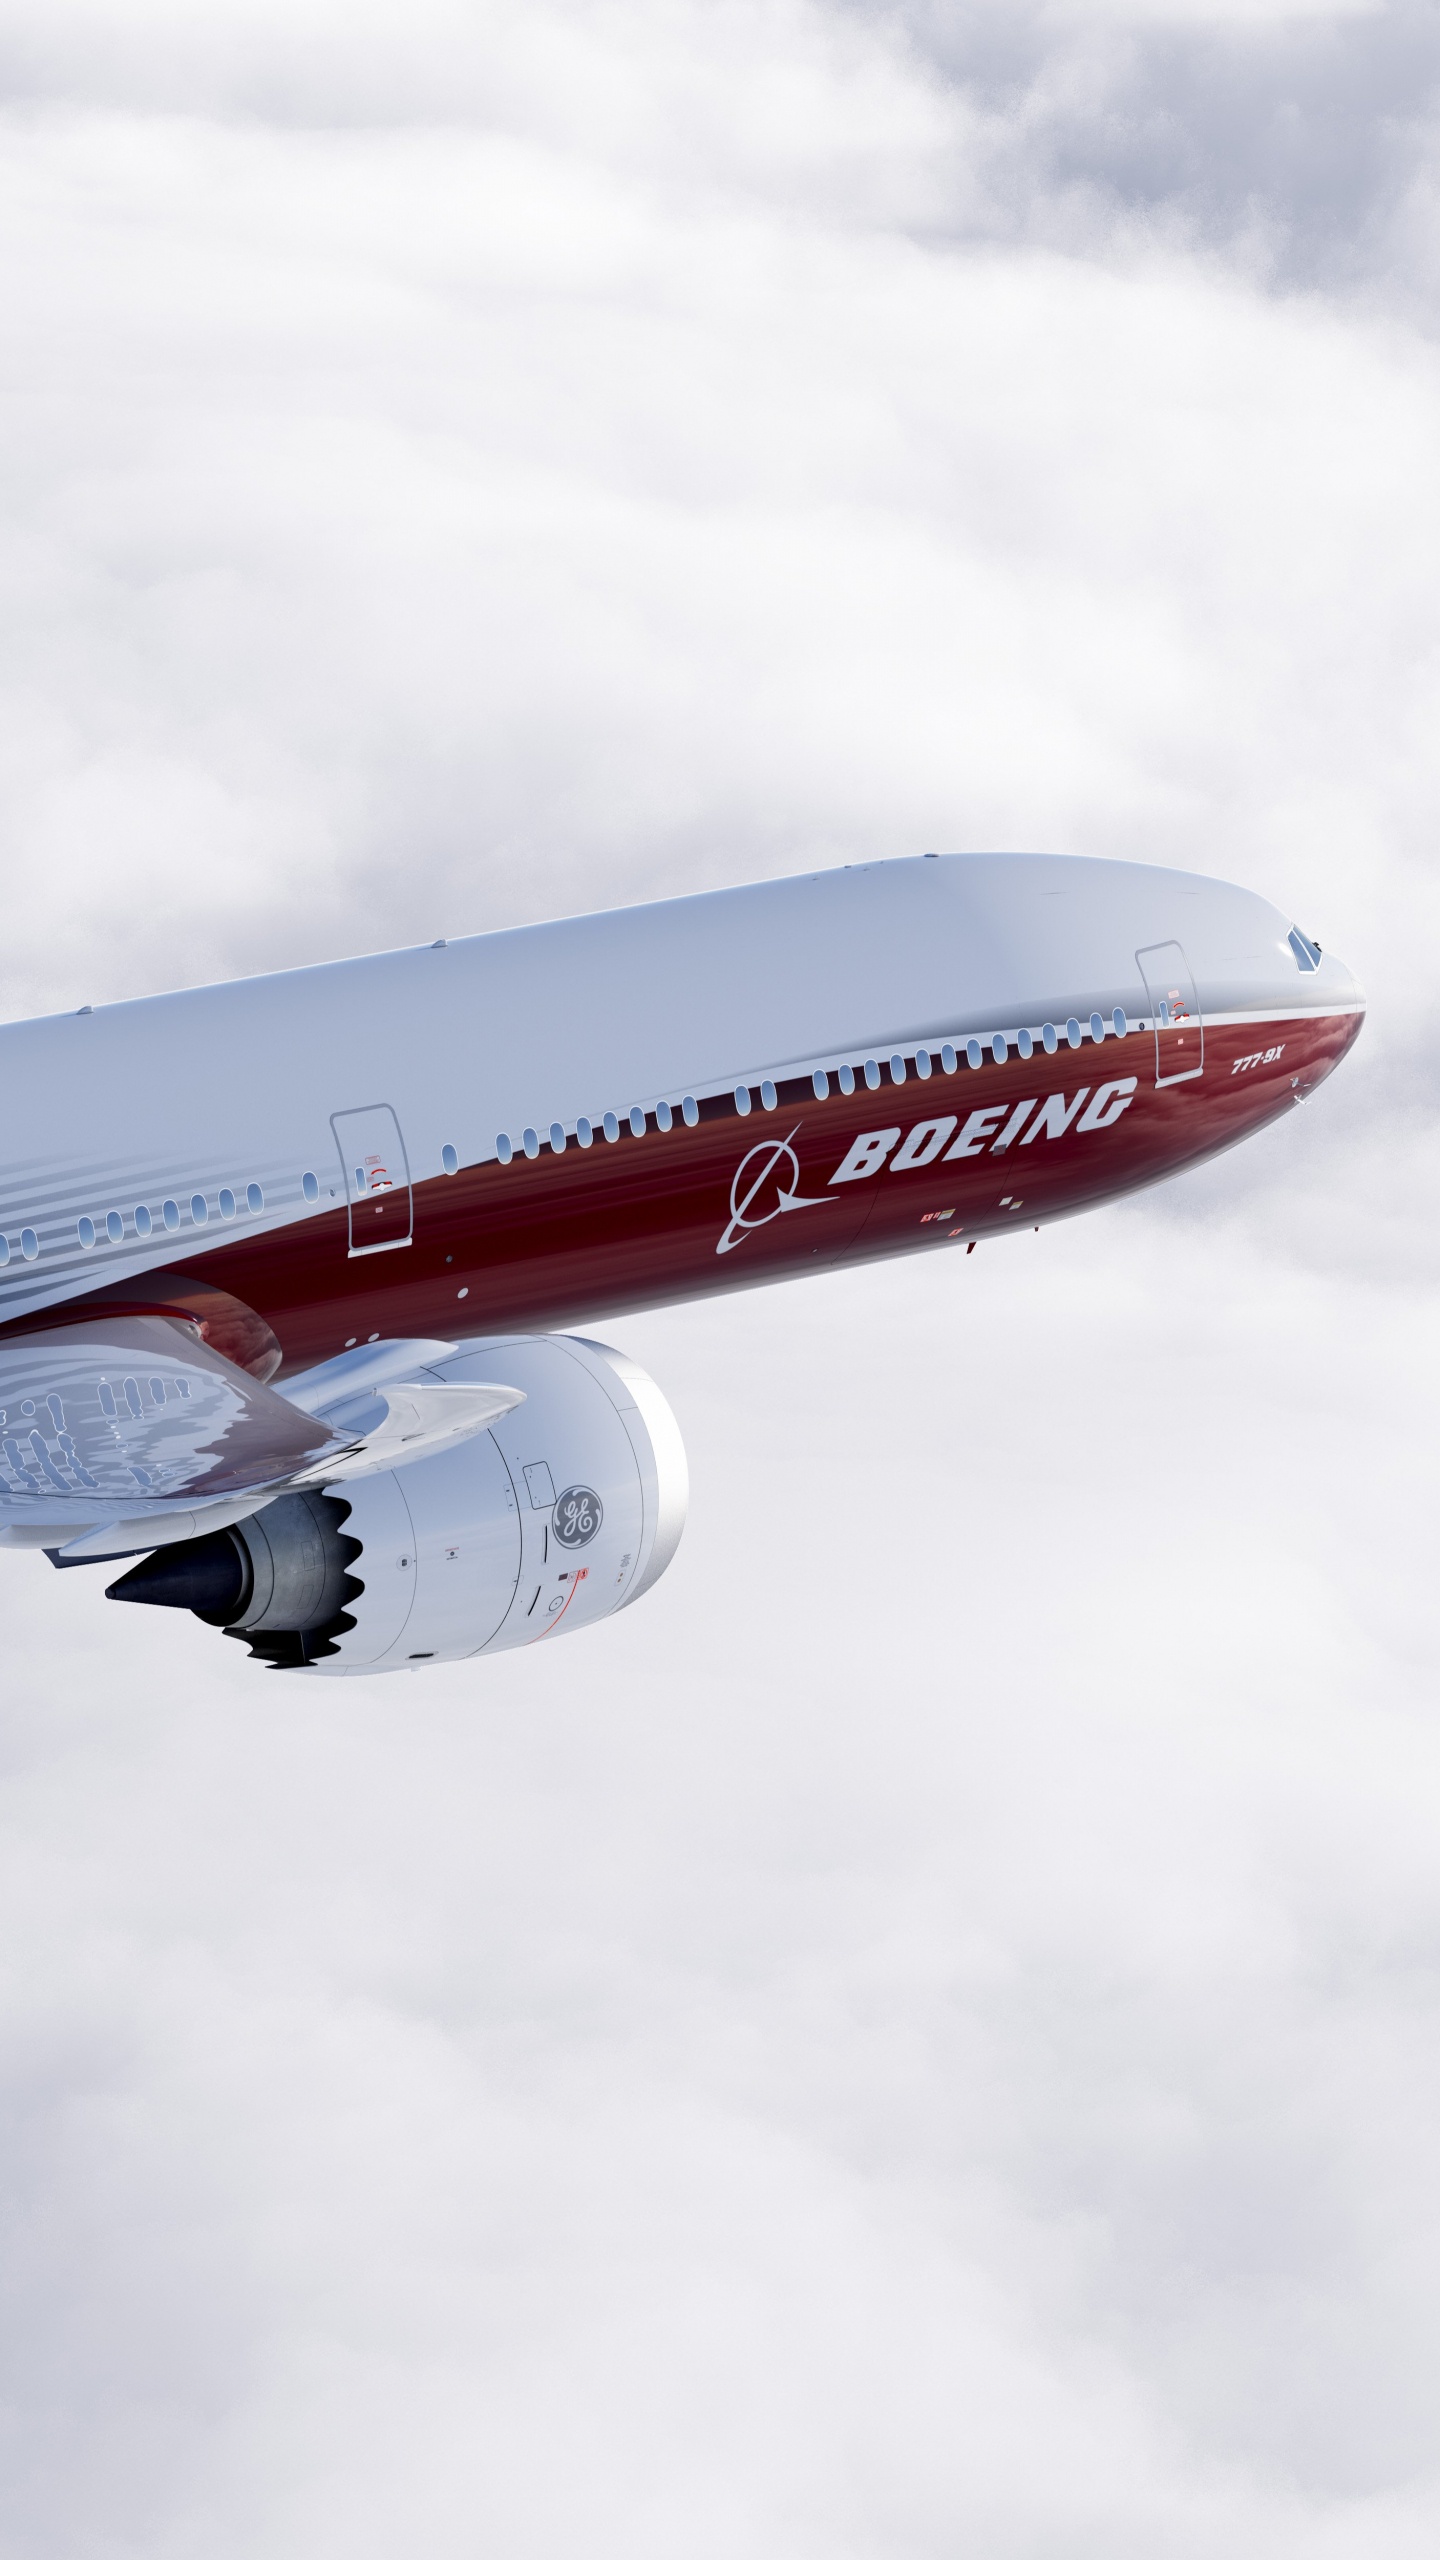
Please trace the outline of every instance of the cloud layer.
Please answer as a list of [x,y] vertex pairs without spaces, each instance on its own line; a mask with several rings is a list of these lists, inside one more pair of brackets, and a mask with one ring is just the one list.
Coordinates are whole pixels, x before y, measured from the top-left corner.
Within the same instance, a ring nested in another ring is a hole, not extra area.
[[681,1558],[643,1609],[552,1657],[298,1695],[200,1628],[107,1609],[95,1578],[10,1561],[0,1791],[0,2549],[27,2559],[379,2560],[390,2552],[767,2556],[1405,2560],[1434,2546],[1436,1759],[1429,1553],[1434,1111],[1423,958],[1434,936],[1439,374],[1433,339],[1434,25],[1422,11],[575,9],[65,7],[0,7],[0,810],[10,1013],[880,853],[998,843],[1132,855],[1251,881],[1361,971],[1373,1012],[1356,1059],[1295,1123],[1151,1202],[950,1263],[844,1277],[616,1328],[675,1398],[697,1484]]

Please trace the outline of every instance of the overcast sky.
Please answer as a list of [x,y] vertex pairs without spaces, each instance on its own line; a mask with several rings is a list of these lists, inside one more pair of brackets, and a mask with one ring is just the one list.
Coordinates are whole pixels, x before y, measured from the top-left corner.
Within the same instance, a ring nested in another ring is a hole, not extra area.
[[100,1577],[8,1558],[0,1743],[0,2560],[1222,2560],[1431,2560],[1440,2531],[1440,1735],[1435,1724],[1436,1074],[1429,1038],[1440,744],[1440,24],[1433,7],[808,5],[453,6],[420,0],[0,0],[0,1003],[18,1014],[861,857],[995,845],[1142,857],[1253,884],[1358,970],[1371,1019],[1336,1084],[1238,1157],[1138,1204],[946,1263],[901,1264],[612,1325],[672,1396],[692,1457],[691,1527],[666,1581],[615,1624],[538,1656],[341,1686],[277,1679],[199,1625],[106,1607]]

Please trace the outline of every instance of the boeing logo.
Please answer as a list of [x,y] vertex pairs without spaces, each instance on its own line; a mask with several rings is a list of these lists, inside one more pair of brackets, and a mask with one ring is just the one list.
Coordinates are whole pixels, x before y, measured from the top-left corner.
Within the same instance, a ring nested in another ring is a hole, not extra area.
[[799,1123],[786,1140],[760,1143],[749,1151],[736,1169],[730,1192],[730,1220],[716,1247],[717,1256],[727,1254],[743,1241],[747,1233],[790,1211],[833,1203],[799,1194],[800,1166],[792,1145]]
[[925,1120],[912,1127],[899,1147],[900,1126],[859,1134],[829,1182],[833,1185],[864,1179],[878,1172],[888,1159],[888,1170],[895,1174],[929,1167],[942,1158],[947,1162],[1003,1152],[1018,1140],[1021,1145],[1064,1136],[1073,1126],[1081,1135],[1113,1126],[1133,1100],[1139,1080],[1133,1075],[1103,1084],[1092,1096],[1088,1087],[1068,1096],[1053,1093],[1040,1104],[1035,1097],[973,1110],[956,1136],[957,1114]]
[[[1132,1103],[1139,1080],[1133,1075],[1072,1093],[1030,1098],[973,1109],[961,1125],[955,1113],[922,1120],[904,1133],[899,1125],[859,1133],[828,1181],[828,1189],[873,1177],[883,1169],[898,1175],[953,1161],[1003,1153],[1011,1147],[1112,1128]],[[750,1233],[789,1211],[825,1204],[825,1198],[800,1193],[801,1168],[793,1144],[801,1124],[796,1124],[786,1139],[761,1143],[749,1150],[736,1169],[730,1192],[730,1219],[715,1249],[718,1255],[729,1254]]]

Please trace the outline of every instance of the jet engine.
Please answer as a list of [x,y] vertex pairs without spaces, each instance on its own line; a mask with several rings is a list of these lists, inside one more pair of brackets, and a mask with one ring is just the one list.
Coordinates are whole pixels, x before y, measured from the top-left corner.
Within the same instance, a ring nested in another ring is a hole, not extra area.
[[578,1337],[514,1337],[476,1344],[424,1373],[447,1384],[502,1380],[524,1399],[475,1436],[404,1465],[319,1489],[283,1493],[237,1524],[160,1548],[110,1586],[111,1599],[183,1608],[249,1644],[252,1655],[280,1668],[346,1675],[404,1669],[532,1644],[595,1622],[634,1601],[660,1577],[679,1543],[687,1502],[687,1464],[674,1415],[649,1376],[619,1351]]

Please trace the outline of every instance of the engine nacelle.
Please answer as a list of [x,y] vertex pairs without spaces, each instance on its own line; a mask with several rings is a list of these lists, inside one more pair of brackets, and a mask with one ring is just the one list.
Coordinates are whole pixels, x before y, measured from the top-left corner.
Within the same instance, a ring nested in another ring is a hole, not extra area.
[[519,1337],[478,1344],[424,1373],[433,1380],[498,1382],[522,1388],[525,1400],[482,1432],[432,1456],[325,1491],[282,1495],[249,1518],[209,1536],[160,1549],[110,1588],[114,1598],[190,1608],[276,1666],[342,1676],[410,1668],[530,1644],[596,1622],[636,1599],[664,1572],[682,1533],[688,1493],[684,1449],[670,1407],[647,1374],[616,1350],[579,1337]]

